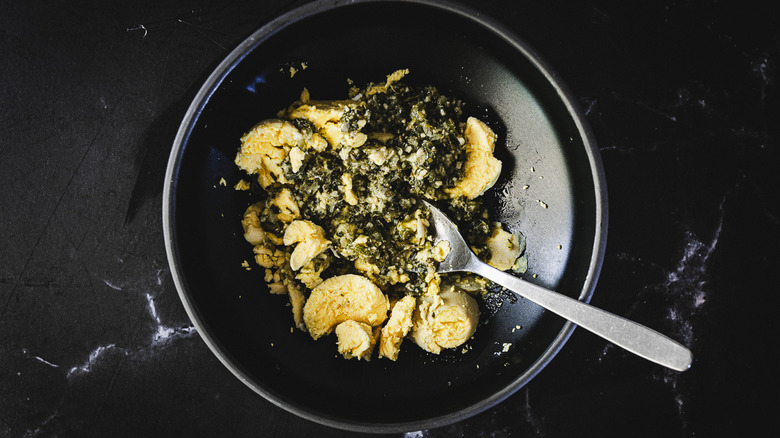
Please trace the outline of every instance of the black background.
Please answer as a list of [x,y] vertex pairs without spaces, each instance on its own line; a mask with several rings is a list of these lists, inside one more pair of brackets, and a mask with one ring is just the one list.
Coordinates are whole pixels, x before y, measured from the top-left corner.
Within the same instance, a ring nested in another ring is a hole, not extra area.
[[[174,136],[189,103],[211,70],[244,38],[277,15],[305,2],[263,1],[160,1],[119,2],[0,2],[0,346],[0,436],[359,436],[302,420],[260,398],[229,373],[194,332],[171,281],[162,238],[161,197],[164,171]],[[536,49],[562,77],[586,113],[600,147],[609,191],[609,232],[605,262],[592,304],[658,329],[687,344],[695,355],[692,369],[684,373],[671,372],[617,349],[583,330],[577,330],[561,352],[530,384],[496,407],[452,426],[408,433],[410,437],[720,436],[778,430],[777,344],[779,212],[777,191],[780,160],[777,71],[780,60],[780,20],[766,2],[543,2],[486,0],[463,2],[504,23]]]

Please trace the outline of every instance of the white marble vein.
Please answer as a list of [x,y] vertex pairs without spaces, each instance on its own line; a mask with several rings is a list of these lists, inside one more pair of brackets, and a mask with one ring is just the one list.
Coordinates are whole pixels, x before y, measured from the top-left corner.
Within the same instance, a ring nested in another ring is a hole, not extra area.
[[116,344],[107,344],[109,345],[100,346],[91,351],[86,361],[82,364],[70,368],[66,375],[66,378],[70,379],[76,376],[89,373],[93,368],[93,367],[106,352],[116,347]]
[[32,438],[40,436],[44,432],[44,428],[56,418],[59,414],[56,409],[50,416],[43,420],[37,428],[33,429],[28,429],[23,436],[25,438]]
[[[686,233],[686,240],[683,254],[674,271],[669,273],[664,288],[673,299],[673,305],[668,310],[669,318],[675,322],[678,340],[687,345],[694,351],[694,367],[696,357],[694,328],[695,316],[707,304],[708,296],[708,263],[717,246],[723,226],[725,211],[726,198],[724,197],[719,206],[719,219],[716,227],[709,241],[703,241],[691,231]],[[675,396],[676,409],[684,427],[686,427],[685,404],[687,393],[682,382],[686,375],[665,369],[659,378],[672,389]]]
[[712,254],[716,251],[723,224],[725,200],[725,196],[719,206],[719,219],[713,234],[708,242],[702,240],[691,231],[686,232],[683,253],[674,270],[668,273],[663,289],[673,300],[674,305],[668,309],[668,316],[678,327],[678,335],[682,337],[681,341],[690,346],[694,341],[693,324],[693,317],[706,303],[708,299],[708,264]]
[[[659,293],[667,297],[671,304],[666,310],[667,317],[672,321],[674,333],[666,333],[690,348],[694,353],[693,367],[696,367],[695,330],[696,315],[707,305],[709,297],[709,275],[708,268],[711,257],[717,249],[724,222],[726,199],[724,195],[718,207],[718,221],[709,239],[703,239],[691,230],[685,231],[681,247],[679,260],[672,269],[666,270],[655,263],[647,263],[639,258],[624,254],[619,255],[620,260],[633,263],[639,263],[662,271],[664,280],[660,283],[648,286],[644,293]],[[687,423],[685,413],[685,403],[687,396],[684,381],[686,374],[664,369],[659,374],[652,376],[670,387],[675,396],[673,401],[684,428]],[[633,307],[641,305],[644,294],[639,295]],[[613,348],[608,344],[602,352],[602,358]]]
[[[79,378],[85,377],[118,357],[128,358],[140,361],[147,361],[151,359],[157,354],[172,345],[174,340],[190,337],[196,333],[196,329],[192,325],[171,326],[164,323],[158,311],[152,292],[142,292],[148,316],[153,323],[153,328],[147,341],[133,348],[123,347],[119,341],[105,343],[94,348],[90,351],[84,361],[68,368],[46,359],[39,355],[31,354],[27,348],[20,349],[23,357],[34,360],[54,369],[63,369],[65,379],[72,384]],[[56,406],[51,415],[45,419],[36,427],[28,428],[22,437],[29,438],[47,436],[47,430],[60,414]],[[145,289],[153,291],[163,286],[167,270],[158,268]],[[117,285],[108,280],[102,280],[109,288],[127,292],[133,288]],[[16,376],[23,375],[20,370]]]
[[152,317],[156,324],[156,330],[153,335],[151,345],[153,346],[157,346],[174,338],[183,337],[188,337],[192,335],[196,332],[194,326],[184,326],[175,328],[163,324],[157,312],[155,302],[151,294],[146,293],[147,306],[151,317]]
[[[153,324],[150,336],[147,343],[134,348],[127,348],[118,346],[119,342],[108,343],[94,348],[83,363],[71,367],[66,374],[66,378],[70,380],[78,376],[89,374],[102,359],[110,352],[119,353],[123,355],[141,359],[149,359],[162,348],[166,348],[173,340],[190,337],[196,333],[195,327],[191,325],[172,326],[165,323],[158,312],[154,297],[153,290],[163,286],[167,269],[156,269],[148,284],[152,285],[150,291],[142,292],[148,314]],[[125,288],[114,284],[107,280],[103,280],[106,285],[115,290],[124,290]],[[59,366],[36,356],[32,357],[54,368]]]
[[773,61],[770,54],[765,52],[756,60],[752,61],[751,64],[753,74],[757,77],[761,85],[761,102],[765,102],[767,94],[767,88],[772,85],[773,79],[771,72],[773,69]]
[[530,390],[526,386],[524,397],[524,418],[527,424],[533,427],[536,436],[541,436],[543,435],[541,427],[542,422],[534,416],[534,411],[531,406],[530,394]]
[[102,279],[102,280],[109,288],[119,291],[123,290],[122,289],[122,287],[117,285],[106,279]]

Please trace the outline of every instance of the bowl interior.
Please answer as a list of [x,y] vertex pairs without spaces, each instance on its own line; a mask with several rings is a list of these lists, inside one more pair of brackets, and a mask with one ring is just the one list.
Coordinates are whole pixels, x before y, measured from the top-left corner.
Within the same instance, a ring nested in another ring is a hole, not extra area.
[[528,279],[573,297],[589,300],[601,262],[605,204],[600,164],[589,136],[561,88],[532,53],[483,19],[453,7],[409,2],[361,2],[329,8],[320,4],[288,14],[257,32],[217,69],[196,99],[184,121],[171,158],[165,199],[170,260],[183,302],[202,336],[226,365],[253,389],[281,406],[310,419],[338,427],[360,430],[405,430],[449,423],[487,408],[520,388],[552,358],[570,334],[573,326],[526,300],[509,297],[482,302],[483,317],[476,334],[464,347],[431,356],[407,340],[398,360],[346,361],[337,355],[334,335],[317,341],[295,329],[286,297],[269,294],[259,266],[247,271],[241,264],[245,259],[253,265],[251,248],[243,238],[239,219],[250,201],[247,194],[231,188],[243,175],[233,163],[241,135],[262,119],[269,118],[293,102],[306,86],[313,99],[337,99],[347,97],[348,79],[361,86],[370,81],[377,82],[396,69],[409,68],[408,83],[435,86],[444,94],[465,99],[466,113],[485,120],[499,135],[496,153],[505,166],[500,180],[487,196],[492,212],[513,231],[519,230],[526,236],[529,259]]

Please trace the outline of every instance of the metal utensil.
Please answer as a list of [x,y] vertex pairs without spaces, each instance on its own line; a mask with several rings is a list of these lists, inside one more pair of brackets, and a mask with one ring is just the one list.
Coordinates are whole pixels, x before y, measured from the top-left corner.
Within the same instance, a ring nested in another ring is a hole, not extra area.
[[677,371],[684,371],[691,367],[692,355],[690,350],[673,340],[658,332],[634,322],[592,306],[583,302],[544,288],[494,268],[478,259],[468,246],[452,221],[440,210],[424,200],[431,213],[430,221],[433,231],[434,243],[442,240],[449,242],[450,252],[446,259],[439,264],[437,269],[438,273],[457,272],[471,272],[486,278],[541,306],[554,313],[565,318],[615,344],[639,356]]

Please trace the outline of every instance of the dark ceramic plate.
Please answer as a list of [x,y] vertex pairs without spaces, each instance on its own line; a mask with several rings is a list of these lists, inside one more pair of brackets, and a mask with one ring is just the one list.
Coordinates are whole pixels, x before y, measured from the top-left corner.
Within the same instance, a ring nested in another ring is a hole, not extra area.
[[245,384],[275,404],[308,419],[336,427],[362,431],[393,432],[437,427],[471,416],[503,400],[527,383],[555,356],[575,326],[525,300],[508,298],[483,303],[483,319],[474,337],[465,346],[434,356],[405,341],[397,363],[378,358],[367,363],[336,358],[335,335],[316,341],[294,329],[286,297],[268,294],[261,269],[245,270],[240,263],[252,257],[251,248],[242,237],[240,218],[249,201],[247,194],[231,188],[242,175],[233,163],[241,135],[258,122],[292,103],[306,86],[315,100],[345,98],[349,79],[358,84],[381,80],[399,67],[412,70],[405,80],[414,85],[434,85],[443,93],[466,101],[466,113],[484,119],[499,135],[496,155],[505,163],[500,181],[486,196],[496,216],[511,229],[525,234],[530,267],[526,279],[587,302],[591,297],[601,265],[606,233],[606,190],[597,148],[569,93],[547,65],[524,43],[481,14],[439,2],[330,1],[311,4],[274,20],[249,37],[218,66],[193,101],[180,127],[169,162],[164,194],[164,232],[172,274],[184,305],[197,330],[219,359]]

